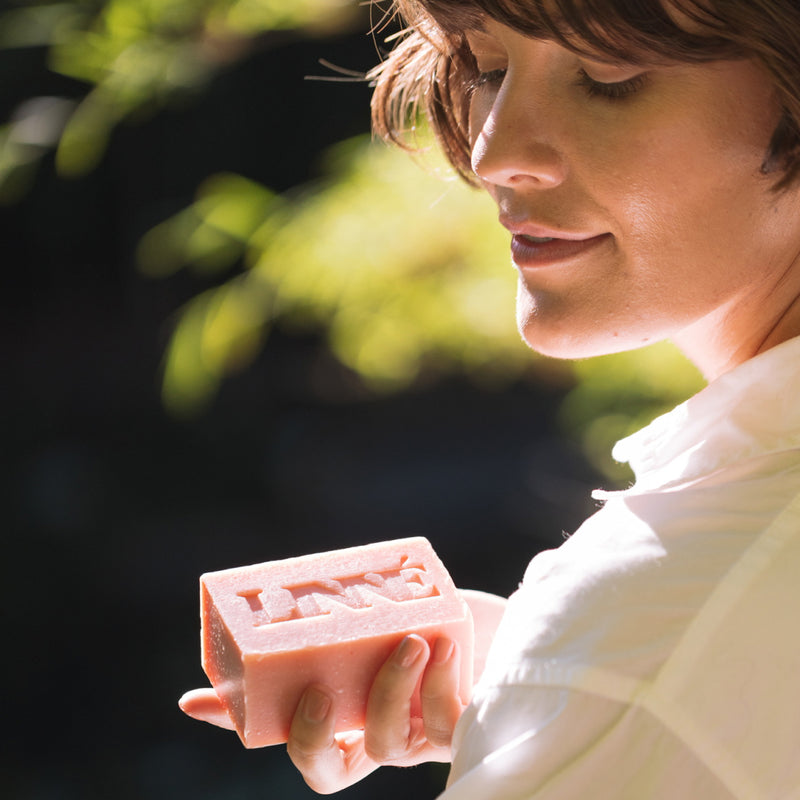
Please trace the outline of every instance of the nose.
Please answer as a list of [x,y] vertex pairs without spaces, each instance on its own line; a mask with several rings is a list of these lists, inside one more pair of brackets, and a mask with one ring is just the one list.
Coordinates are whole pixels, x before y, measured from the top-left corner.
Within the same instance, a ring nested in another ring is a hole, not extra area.
[[490,101],[478,101],[473,105],[471,123],[473,143],[471,157],[472,169],[479,179],[494,185],[518,188],[547,189],[560,185],[566,179],[567,167],[563,153],[557,144],[556,128],[548,119],[548,102],[537,103],[531,92],[524,92],[506,80]]

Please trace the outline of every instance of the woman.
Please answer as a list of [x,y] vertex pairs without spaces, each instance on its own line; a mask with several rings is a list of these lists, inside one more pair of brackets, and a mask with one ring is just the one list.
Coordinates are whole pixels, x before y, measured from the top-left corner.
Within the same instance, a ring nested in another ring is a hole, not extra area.
[[[375,679],[364,733],[334,738],[335,699],[324,687],[309,687],[295,718],[288,752],[313,789],[328,793],[354,782],[379,765],[453,759],[445,800],[501,798],[800,798],[800,765],[794,751],[800,738],[800,638],[794,633],[800,569],[800,409],[800,189],[800,6],[790,0],[396,0],[411,29],[376,74],[374,117],[380,133],[402,145],[415,110],[424,110],[454,166],[495,198],[519,276],[517,314],[520,331],[532,349],[554,357],[577,358],[616,352],[670,337],[706,375],[708,388],[617,446],[613,454],[633,467],[637,482],[627,491],[595,494],[605,504],[560,549],[534,557],[494,636],[486,670],[463,714],[455,693],[457,648],[442,639],[432,649],[414,635],[405,640]],[[195,716],[219,722],[218,704],[206,693],[184,704]],[[409,696],[422,675],[423,720],[409,719]]]

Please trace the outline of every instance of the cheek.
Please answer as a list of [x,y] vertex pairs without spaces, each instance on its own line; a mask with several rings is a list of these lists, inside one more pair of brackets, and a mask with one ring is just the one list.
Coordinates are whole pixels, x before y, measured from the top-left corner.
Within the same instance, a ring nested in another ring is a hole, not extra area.
[[[676,220],[683,214],[697,222],[720,207],[742,205],[742,211],[757,198],[756,205],[761,205],[770,192],[773,181],[761,172],[773,133],[783,114],[769,80],[761,69],[751,62],[718,62],[705,66],[692,80],[686,79],[680,85],[680,92],[673,91],[669,84],[653,104],[643,106],[622,136],[605,142],[605,176],[627,195],[633,221],[649,223],[654,207]],[[612,167],[615,160],[620,176],[615,182]],[[620,185],[623,174],[625,186]]]
[[[635,136],[628,142],[628,169],[624,186],[617,179],[612,190],[620,200],[620,217],[628,234],[636,240],[667,242],[670,249],[692,242],[724,249],[728,241],[739,239],[745,233],[752,237],[754,225],[764,218],[772,204],[772,177],[761,174],[761,168],[771,135],[774,114],[769,113],[757,124],[743,125],[725,104],[720,108],[689,123],[677,117],[673,124],[650,128],[649,135]],[[619,158],[626,159],[625,153],[619,153]]]

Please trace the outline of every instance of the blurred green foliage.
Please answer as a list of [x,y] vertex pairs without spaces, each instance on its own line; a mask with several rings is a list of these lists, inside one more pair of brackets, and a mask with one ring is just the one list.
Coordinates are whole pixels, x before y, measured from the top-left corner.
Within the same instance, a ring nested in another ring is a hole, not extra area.
[[[514,274],[509,265],[507,241],[488,198],[457,180],[431,150],[417,166],[407,155],[363,137],[334,146],[327,158],[327,178],[281,196],[239,175],[215,174],[202,183],[191,206],[151,230],[139,244],[138,260],[145,275],[161,279],[185,268],[217,282],[181,309],[165,358],[163,394],[166,407],[178,416],[201,413],[228,374],[251,364],[274,326],[326,332],[334,354],[378,392],[409,387],[422,374],[466,373],[481,382],[497,386],[522,377],[567,382],[571,387],[561,410],[565,428],[582,441],[590,459],[610,476],[625,478],[611,463],[608,448],[614,440],[695,391],[702,383],[694,369],[669,345],[568,365],[533,356],[521,343],[514,325]],[[364,18],[359,0],[74,0],[51,3],[20,2],[0,14],[0,48],[47,46],[51,69],[85,84],[83,97],[29,97],[0,129],[0,202],[20,198],[44,154],[56,150],[55,167],[63,177],[82,174],[99,164],[114,126],[138,114],[149,113],[189,93],[202,103],[202,87],[218,71],[244,57],[254,44],[284,29],[319,37]]]
[[353,0],[71,0],[49,3],[20,0],[0,13],[0,49],[48,46],[50,70],[86,84],[86,94],[78,100],[33,98],[19,109],[10,122],[0,127],[0,202],[14,201],[26,190],[33,169],[43,155],[55,147],[57,169],[62,176],[80,175],[95,167],[104,154],[110,134],[118,123],[138,113],[146,113],[184,94],[197,92],[217,71],[242,58],[256,42],[277,31],[291,30],[320,35],[340,29],[358,19],[358,3]]
[[463,369],[483,380],[507,379],[525,369],[531,357],[516,335],[513,318],[514,280],[505,252],[506,244],[488,197],[465,187],[432,154],[424,167],[411,163],[408,155],[362,138],[338,144],[327,156],[329,179],[280,199],[238,176],[216,175],[201,186],[195,204],[150,232],[140,244],[141,267],[149,275],[167,275],[185,263],[195,270],[226,269],[242,257],[246,270],[217,288],[200,295],[187,305],[179,322],[166,361],[164,392],[166,404],[177,413],[192,413],[202,406],[227,371],[248,361],[274,321],[286,326],[327,330],[333,353],[378,391],[406,387],[425,369]]

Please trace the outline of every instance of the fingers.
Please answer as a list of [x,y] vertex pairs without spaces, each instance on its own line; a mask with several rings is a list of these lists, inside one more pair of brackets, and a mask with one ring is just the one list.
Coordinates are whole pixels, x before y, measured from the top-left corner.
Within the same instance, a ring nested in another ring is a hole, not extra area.
[[364,753],[362,733],[358,732],[338,737],[334,736],[335,716],[335,707],[332,695],[325,687],[311,686],[304,692],[292,721],[287,748],[290,758],[310,787],[319,794],[330,794],[356,782],[377,768],[377,764],[370,762]]
[[320,793],[328,793],[338,780],[342,771],[342,757],[334,737],[334,726],[335,718],[332,713],[333,705],[332,697],[321,687],[311,686],[304,692],[292,722],[287,748],[291,760],[300,771],[311,788]]
[[179,707],[190,717],[224,728],[231,730],[235,729],[234,725],[217,694],[213,689],[207,688],[192,690],[186,693],[179,699]]
[[[360,780],[382,763],[413,764],[423,760],[442,760],[442,748],[449,746],[453,729],[462,709],[458,694],[460,653],[455,642],[444,638],[437,640],[432,650],[424,639],[413,634],[405,638],[379,671],[373,683],[367,706],[365,731],[335,735],[336,710],[334,693],[322,686],[311,686],[304,692],[292,721],[287,747],[290,758],[313,791],[329,795]],[[235,728],[214,689],[198,689],[186,693],[179,701],[180,708],[191,717],[228,729]],[[411,702],[419,685],[423,720],[411,718]]]
[[460,673],[460,653],[457,643],[447,638],[439,638],[433,646],[430,661],[424,675],[421,687],[421,701],[425,736],[430,743],[436,747],[449,747],[455,726],[462,712],[463,708],[458,692]]
[[420,726],[414,725],[411,716],[411,700],[416,687],[422,676],[430,652],[427,642],[419,636],[413,634],[406,636],[378,673],[373,683],[366,710],[365,749],[370,758],[378,762],[388,762],[407,757],[422,741]]

